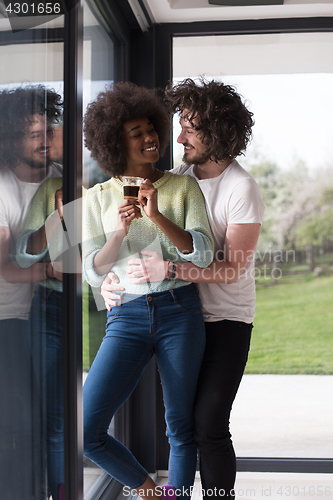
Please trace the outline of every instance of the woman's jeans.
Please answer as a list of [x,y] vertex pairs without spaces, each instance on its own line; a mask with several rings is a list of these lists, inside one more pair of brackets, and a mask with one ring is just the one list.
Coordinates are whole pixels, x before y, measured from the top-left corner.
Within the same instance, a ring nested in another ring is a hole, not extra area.
[[29,324],[34,368],[36,372],[38,382],[38,391],[40,403],[40,416],[35,419],[36,423],[35,428],[37,433],[42,433],[39,454],[36,460],[44,475],[43,467],[46,458],[47,468],[47,479],[48,489],[54,500],[58,500],[58,492],[59,486],[64,480],[64,428],[63,383],[63,352],[62,347],[63,343],[62,312],[62,292],[52,290],[42,286],[38,286],[32,302],[29,320]]
[[236,459],[229,429],[230,412],[246,365],[250,344],[252,325],[242,322],[225,320],[216,322],[206,323],[206,347],[199,379],[195,409],[195,438],[198,445],[200,457],[200,472],[203,491],[203,498],[213,497],[234,499],[234,487],[236,471]]
[[164,292],[148,294],[114,307],[109,311],[105,336],[84,385],[84,411],[85,455],[119,481],[132,488],[138,488],[147,480],[148,473],[125,446],[107,433],[110,422],[116,412],[130,396],[138,382],[148,362],[155,353],[162,382],[166,412],[167,434],[171,447],[169,462],[169,483],[178,489],[188,489],[193,485],[196,467],[197,451],[193,436],[194,428],[193,413],[196,388],[205,345],[204,325],[199,297],[195,286],[191,285]]

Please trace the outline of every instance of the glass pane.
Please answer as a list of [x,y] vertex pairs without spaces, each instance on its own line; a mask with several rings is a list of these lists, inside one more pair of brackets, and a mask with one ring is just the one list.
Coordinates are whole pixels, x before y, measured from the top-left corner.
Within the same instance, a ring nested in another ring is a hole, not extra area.
[[[0,465],[1,498],[14,500],[58,498],[59,488],[64,481],[62,346],[62,285],[61,266],[51,262],[48,242],[45,236],[45,220],[61,206],[62,170],[63,43],[52,39],[54,30],[63,28],[63,16],[25,32],[13,32],[1,2],[0,33],[0,112],[1,116],[0,151],[0,243],[1,257],[0,280]],[[56,191],[59,199],[56,206]]]
[[[246,156],[237,159],[256,179],[262,191],[266,208],[257,254],[256,271],[256,314],[248,365],[231,413],[231,430],[238,457],[285,457],[332,458],[333,442],[332,424],[333,410],[330,394],[333,381],[332,301],[333,297],[333,205],[332,120],[333,106],[331,91],[333,84],[332,33],[309,33],[305,34],[281,34],[174,38],[173,43],[173,72],[175,81],[202,76],[209,80],[213,78],[234,86],[247,102],[254,115],[253,139]],[[180,130],[177,116],[174,122],[174,165],[180,165],[184,147],[176,142]]]
[[[83,68],[84,72],[83,91],[83,114],[88,104],[95,99],[98,93],[111,85],[114,79],[114,46],[110,33],[96,16],[94,3],[84,2],[84,63]],[[84,281],[83,286],[83,362],[84,380],[94,359],[105,332],[106,314],[104,305],[99,294],[93,294],[88,284]],[[89,460],[84,457],[84,496],[86,500],[93,497],[94,492],[98,491],[100,485],[104,478],[104,472]],[[83,154],[83,181],[85,190],[98,182],[102,182],[108,178],[90,156],[90,152],[84,147]],[[109,432],[114,434],[114,424],[112,420]]]

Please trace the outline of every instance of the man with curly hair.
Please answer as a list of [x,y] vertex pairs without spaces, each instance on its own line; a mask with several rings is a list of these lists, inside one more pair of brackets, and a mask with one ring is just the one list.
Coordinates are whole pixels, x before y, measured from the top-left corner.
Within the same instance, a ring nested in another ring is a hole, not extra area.
[[34,285],[38,281],[46,279],[46,263],[37,263],[26,269],[19,268],[15,260],[16,242],[22,230],[33,197],[41,183],[47,178],[61,176],[61,167],[51,162],[50,155],[52,136],[52,124],[58,121],[62,112],[61,96],[41,85],[0,91],[0,241],[0,366],[4,367],[6,378],[1,377],[0,386],[0,399],[3,403],[0,419],[1,441],[1,455],[0,482],[3,497],[17,500],[34,496],[33,474],[27,465],[31,463],[33,446],[31,413],[26,410],[32,407],[31,376],[31,352],[28,336],[28,318]]
[[32,199],[40,184],[48,177],[61,177],[62,168],[50,160],[51,146],[53,135],[52,124],[58,121],[62,112],[61,96],[41,85],[9,90],[3,90],[0,94],[0,109],[1,113],[0,134],[0,232],[1,255],[0,280],[1,285],[0,306],[0,320],[14,318],[22,320],[27,319],[30,307],[31,297],[31,282],[41,281],[44,272],[45,264],[39,264],[24,271],[15,265],[13,259],[16,240],[21,233]]
[[182,277],[199,283],[200,297],[202,301],[206,328],[206,350],[198,384],[195,416],[196,440],[200,453],[200,471],[204,497],[212,491],[218,496],[234,498],[234,489],[236,462],[229,426],[231,408],[245,368],[249,349],[255,303],[254,254],[259,236],[264,210],[264,206],[259,188],[254,179],[239,164],[235,158],[244,153],[250,139],[253,123],[252,114],[243,103],[240,96],[232,87],[216,81],[196,83],[188,79],[166,92],[166,100],[172,111],[181,113],[180,122],[182,129],[177,141],[184,146],[184,165],[174,169],[176,173],[192,175],[197,181],[204,195],[214,240],[215,260],[203,273],[193,266],[185,264],[182,269],[177,269]]
[[[197,83],[189,78],[166,90],[166,103],[172,112],[180,114],[181,132],[177,140],[184,146],[184,164],[171,171],[178,174],[188,174],[195,178],[203,192],[214,241],[215,259],[207,269],[200,269],[191,263],[174,262],[177,276],[181,279],[198,283],[204,313],[206,332],[206,349],[198,383],[195,413],[195,437],[200,454],[200,471],[204,498],[212,497],[235,498],[234,486],[236,471],[236,459],[229,428],[230,411],[247,362],[255,304],[254,254],[259,236],[264,210],[264,205],[257,183],[239,164],[235,158],[244,153],[251,136],[253,121],[252,115],[234,88],[217,81],[206,82],[203,78]],[[145,259],[145,270],[137,259],[132,259],[128,272],[134,283],[140,283],[147,279],[160,279],[162,264],[166,275],[169,265],[153,252],[146,252],[150,259]],[[113,299],[108,290],[115,290],[119,285],[108,285],[115,277],[110,275],[103,286],[103,295],[107,303]]]

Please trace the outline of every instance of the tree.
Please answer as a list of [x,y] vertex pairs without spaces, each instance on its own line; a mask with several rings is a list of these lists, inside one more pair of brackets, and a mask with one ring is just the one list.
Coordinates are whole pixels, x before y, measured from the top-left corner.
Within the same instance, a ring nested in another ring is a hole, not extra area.
[[309,242],[315,245],[322,246],[329,241],[333,241],[333,170],[322,170],[317,177],[316,203],[313,211],[307,214],[297,228],[296,233],[296,243],[299,247],[303,247]]
[[317,170],[314,179],[310,174],[304,162],[299,160],[293,169],[288,171],[283,170],[273,163],[268,161],[259,161],[247,168],[257,181],[262,193],[266,207],[263,225],[258,247],[261,252],[270,249],[294,249],[305,248],[307,243],[317,244],[324,239],[330,239],[333,235],[332,229],[333,193],[333,169]]

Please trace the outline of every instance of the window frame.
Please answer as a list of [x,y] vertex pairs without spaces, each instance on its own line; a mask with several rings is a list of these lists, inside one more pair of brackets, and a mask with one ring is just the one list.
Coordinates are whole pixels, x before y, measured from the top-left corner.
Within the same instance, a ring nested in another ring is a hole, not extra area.
[[[160,82],[160,86],[165,86],[172,78],[172,52],[173,38],[195,36],[272,34],[293,33],[316,33],[333,32],[333,17],[315,17],[311,18],[291,18],[223,21],[211,21],[187,23],[163,23],[155,26],[155,37],[159,55],[164,53],[165,57],[157,60],[155,65],[156,77]],[[333,473],[333,455],[331,459],[310,458],[258,457],[254,458],[248,457],[237,457],[237,470],[251,472],[278,472],[301,473]],[[172,168],[172,142],[164,160],[165,168]],[[160,469],[167,468],[166,458],[161,457]],[[164,85],[160,80],[164,79]]]
[[[90,0],[90,4],[100,12],[114,36],[115,50],[115,75],[117,80],[130,80],[146,86],[164,88],[172,79],[172,43],[174,37],[224,35],[287,33],[333,32],[333,17],[298,18],[231,21],[217,21],[186,23],[167,23],[155,24],[145,33],[133,26],[133,18],[120,11],[117,2],[109,3],[105,0],[98,3]],[[26,30],[16,34],[16,43],[43,43],[64,41],[64,93],[65,97],[64,120],[64,202],[68,203],[80,196],[82,173],[82,88],[83,16],[82,7],[79,3],[65,14],[65,27],[51,30],[38,29]],[[83,476],[82,383],[82,293],[80,280],[74,274],[64,276],[64,339],[65,411],[65,475],[66,498],[83,499]],[[165,435],[163,400],[158,376],[154,363],[150,363],[131,400],[121,411],[122,418],[118,418],[116,424],[117,432],[152,472],[168,468],[168,445]],[[237,471],[324,473],[333,473],[333,459],[267,458],[241,458],[237,459]],[[104,491],[99,494],[99,498],[115,497],[120,491],[119,484],[110,479],[105,485]],[[158,166],[162,170],[170,169],[172,165],[172,151],[170,147]],[[138,416],[139,402],[144,397],[149,409],[147,418],[147,406]],[[0,44],[6,44],[6,32],[1,32]],[[143,441],[147,445],[142,449]]]
[[[65,461],[65,498],[83,500],[83,453],[82,384],[82,288],[81,277],[74,273],[64,275],[63,315],[64,327],[64,393]],[[83,141],[82,130],[83,108],[83,8],[80,1],[65,14],[65,26],[63,30],[64,48],[64,163],[63,168],[64,190],[64,204],[69,203],[81,197],[82,187],[82,151]],[[129,31],[126,22],[115,4],[111,7],[107,1],[101,0],[98,4],[94,2],[88,2],[95,12],[101,12],[102,22],[106,24],[112,34],[112,39],[115,45],[115,80],[121,80],[126,79],[129,72],[129,60],[128,56],[129,38]],[[116,497],[120,491],[119,484],[111,478],[107,478],[101,485],[99,491],[94,493],[96,498]],[[77,230],[79,242],[82,229],[79,221]],[[118,423],[118,429],[124,424]],[[76,220],[81,221],[79,215]]]

